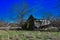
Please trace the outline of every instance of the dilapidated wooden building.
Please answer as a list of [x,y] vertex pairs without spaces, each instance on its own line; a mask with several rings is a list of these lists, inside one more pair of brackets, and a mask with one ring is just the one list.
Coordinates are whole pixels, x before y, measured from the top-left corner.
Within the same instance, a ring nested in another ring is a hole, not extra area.
[[46,26],[50,25],[50,21],[45,19],[38,19],[34,18],[31,14],[30,16],[26,22],[23,28],[23,29],[32,30],[43,28],[48,27]]

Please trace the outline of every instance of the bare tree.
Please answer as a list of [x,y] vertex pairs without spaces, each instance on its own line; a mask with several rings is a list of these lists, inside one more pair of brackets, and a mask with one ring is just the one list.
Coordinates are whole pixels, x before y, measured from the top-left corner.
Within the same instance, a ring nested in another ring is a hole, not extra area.
[[43,19],[51,20],[53,16],[51,12],[43,12],[42,15]]
[[12,7],[15,12],[16,10],[16,17],[13,19],[16,20],[15,23],[16,21],[22,25],[25,20],[24,18],[26,14],[27,16],[27,12],[28,13],[32,11],[32,7],[31,9],[29,9],[29,5],[24,1],[22,0],[22,5],[21,5],[17,3],[13,4],[13,7]]
[[5,23],[4,19],[0,18],[0,27],[6,27],[6,21]]
[[55,24],[53,25],[57,27],[60,26],[60,15],[58,14],[55,18],[53,22],[55,22],[52,24]]

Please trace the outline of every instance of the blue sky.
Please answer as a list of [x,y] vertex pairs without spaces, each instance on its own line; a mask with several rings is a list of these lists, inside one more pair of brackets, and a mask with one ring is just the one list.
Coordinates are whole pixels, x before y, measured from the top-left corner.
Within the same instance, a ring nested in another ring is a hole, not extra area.
[[[39,18],[39,19],[42,18],[42,16],[43,14],[42,14],[43,12],[51,12],[53,14],[53,16],[56,16],[56,15],[60,14],[59,11],[60,11],[60,7],[57,6],[58,3],[60,5],[60,3],[59,0],[24,0],[28,4],[29,8],[33,8],[34,10],[32,12],[29,12],[30,13],[25,16],[25,18],[28,18],[28,17],[31,13],[34,17]],[[16,3],[21,6],[22,5],[22,0],[0,0],[0,19],[3,19],[3,20],[9,20],[12,21],[11,19],[9,19],[9,17],[15,17],[16,14],[15,14],[15,11],[12,9],[14,4]],[[57,8],[58,7],[58,8]],[[59,15],[60,16],[60,15]]]

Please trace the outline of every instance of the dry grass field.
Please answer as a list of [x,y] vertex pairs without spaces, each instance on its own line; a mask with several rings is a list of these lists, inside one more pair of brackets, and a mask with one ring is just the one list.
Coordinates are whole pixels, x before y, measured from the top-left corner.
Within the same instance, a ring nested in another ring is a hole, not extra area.
[[60,40],[60,32],[46,32],[34,31],[17,31],[9,30],[11,31],[0,30],[0,40]]

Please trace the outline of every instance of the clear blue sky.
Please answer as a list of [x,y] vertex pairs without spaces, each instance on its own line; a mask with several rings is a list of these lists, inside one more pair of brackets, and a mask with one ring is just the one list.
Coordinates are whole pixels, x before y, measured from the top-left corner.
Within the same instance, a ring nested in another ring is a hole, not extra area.
[[[30,12],[26,17],[28,18],[28,17],[31,13],[34,17],[39,18],[43,17],[42,16],[42,13],[45,12],[51,12],[55,17],[55,15],[60,14],[59,12],[60,10],[60,8],[55,8],[59,6],[55,6],[58,4],[60,5],[60,2],[57,0],[23,0],[25,1],[28,3],[29,7],[30,8],[34,8],[34,11]],[[11,21],[11,20],[7,18],[9,17],[14,17],[16,15],[15,12],[12,12],[14,11],[10,9],[13,8],[13,4],[15,3],[20,4],[21,7],[22,1],[22,0],[0,0],[0,18],[6,20],[7,20],[7,19]],[[60,16],[60,15],[59,15],[59,16]]]

